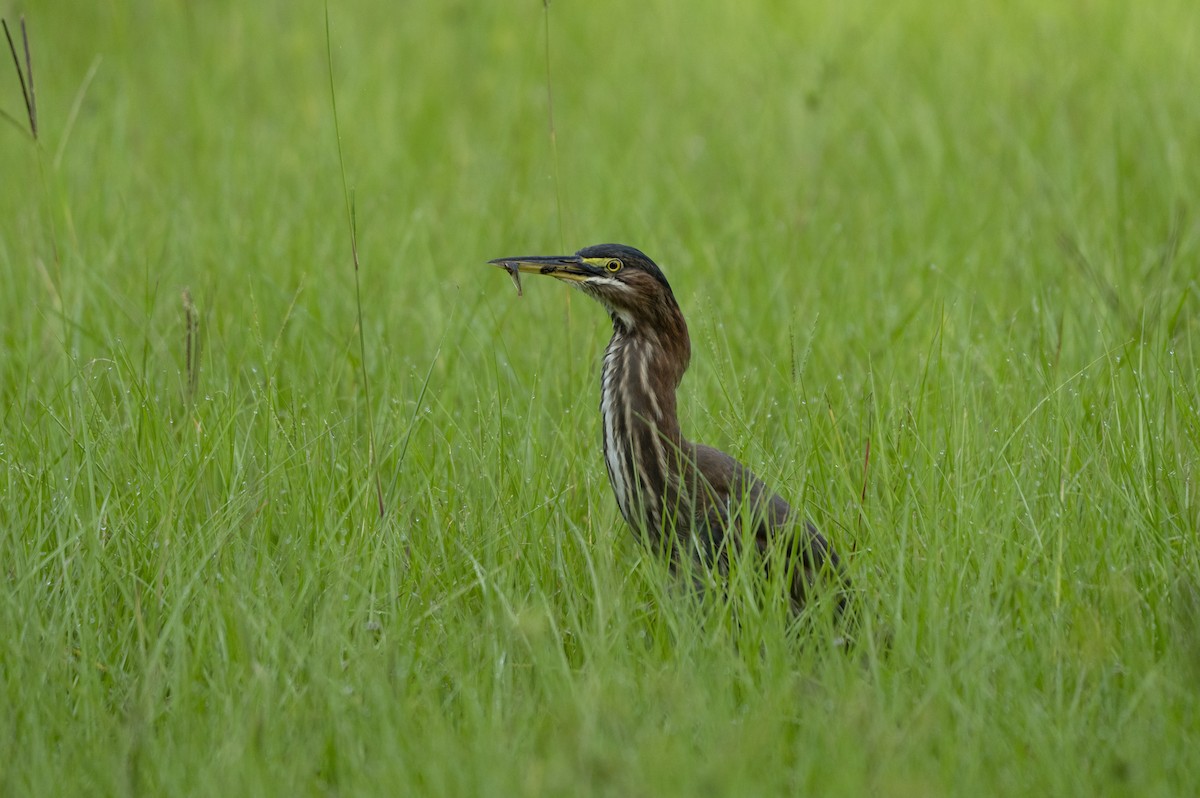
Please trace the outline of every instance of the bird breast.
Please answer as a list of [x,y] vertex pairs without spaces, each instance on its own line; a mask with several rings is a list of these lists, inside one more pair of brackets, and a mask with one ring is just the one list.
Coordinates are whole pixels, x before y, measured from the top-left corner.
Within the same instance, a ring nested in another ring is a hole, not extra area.
[[674,385],[656,385],[651,377],[656,352],[653,341],[624,331],[617,327],[605,353],[601,382],[601,413],[603,421],[605,463],[612,487],[622,514],[630,525],[656,536],[661,531],[663,499],[667,492],[678,486],[678,473],[669,466],[679,460],[676,420],[666,417],[666,410],[674,407],[673,397],[659,396],[665,390],[673,393]]

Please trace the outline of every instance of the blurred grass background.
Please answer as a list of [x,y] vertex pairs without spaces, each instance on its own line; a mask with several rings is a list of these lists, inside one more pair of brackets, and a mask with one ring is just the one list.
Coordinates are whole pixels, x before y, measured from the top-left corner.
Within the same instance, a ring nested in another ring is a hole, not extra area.
[[[352,265],[330,107],[324,7],[317,3],[43,3],[0,5],[29,22],[41,132],[36,146],[13,125],[0,125],[0,579],[0,684],[3,794],[768,794],[1187,794],[1199,781],[1200,583],[1196,481],[1200,418],[1197,384],[1200,19],[1186,2],[871,3],[553,3],[548,14],[558,171],[547,126],[545,11],[541,3],[338,4],[328,10],[342,142],[356,207],[371,418],[364,402]],[[598,366],[608,324],[585,298],[531,279],[521,300],[488,257],[566,251],[607,240],[637,245],[664,266],[691,324],[695,358],[680,395],[685,433],[738,454],[823,527],[849,558],[861,605],[892,643],[844,654],[790,641],[776,612],[740,619],[691,607],[633,542],[614,509],[599,453]],[[199,309],[200,368],[194,397],[187,388],[185,288]],[[7,59],[0,71],[0,109],[23,121],[19,84]],[[377,518],[366,425],[375,426],[386,514]]]

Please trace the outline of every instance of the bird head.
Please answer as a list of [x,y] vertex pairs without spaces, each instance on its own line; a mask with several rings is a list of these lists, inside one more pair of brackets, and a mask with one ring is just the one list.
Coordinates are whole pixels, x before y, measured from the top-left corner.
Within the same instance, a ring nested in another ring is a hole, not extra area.
[[488,261],[493,265],[523,273],[546,275],[568,283],[604,305],[614,319],[633,329],[642,325],[660,326],[679,315],[679,309],[669,284],[659,267],[639,249],[619,244],[602,244],[587,247],[569,256],[536,256],[501,258]]

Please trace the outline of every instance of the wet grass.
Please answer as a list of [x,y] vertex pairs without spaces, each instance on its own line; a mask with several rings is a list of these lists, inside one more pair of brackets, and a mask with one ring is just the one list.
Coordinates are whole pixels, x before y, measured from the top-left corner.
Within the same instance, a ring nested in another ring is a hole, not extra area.
[[[247,794],[1186,794],[1200,779],[1200,574],[1196,475],[1200,444],[1200,195],[1197,18],[1187,3],[986,4],[938,10],[916,2],[808,8],[619,3],[549,11],[557,166],[548,130],[543,6],[331,7],[332,61],[362,291],[359,304],[329,94],[323,6],[267,3],[234,11],[132,3],[101,10],[51,3],[26,12],[40,128],[34,142],[14,69],[0,68],[0,274],[0,686],[4,794]],[[600,309],[556,284],[527,279],[522,299],[488,258],[557,250],[610,240],[638,245],[665,267],[691,325],[694,359],[680,396],[686,434],[739,455],[817,522],[846,553],[871,636],[850,655],[831,648],[822,628],[798,643],[777,608],[696,607],[637,546],[619,520],[599,456],[598,366],[608,327]]]

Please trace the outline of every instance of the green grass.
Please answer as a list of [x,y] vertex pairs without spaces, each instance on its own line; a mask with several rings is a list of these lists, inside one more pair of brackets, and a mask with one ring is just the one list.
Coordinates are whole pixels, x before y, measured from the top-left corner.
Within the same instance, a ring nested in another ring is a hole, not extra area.
[[[42,139],[0,125],[0,741],[0,794],[843,795],[1186,795],[1200,785],[1200,350],[1200,19],[1189,2],[1107,2],[747,4],[553,3],[550,36],[560,182],[547,130],[543,4],[337,4],[330,9],[338,111],[361,252],[363,363],[319,4],[39,3],[28,8]],[[847,556],[870,635],[850,655],[830,649],[827,629],[797,643],[776,608],[746,609],[735,626],[719,600],[696,607],[639,548],[618,518],[599,454],[598,363],[608,330],[602,310],[557,284],[528,278],[523,300],[487,258],[558,251],[609,240],[634,243],[664,265],[692,327],[694,358],[680,398],[686,433],[739,455],[821,526]],[[185,364],[185,288],[199,308],[200,368],[193,397]],[[7,58],[0,66],[0,109],[23,119],[19,86]],[[373,423],[386,512],[379,518],[367,440]]]

